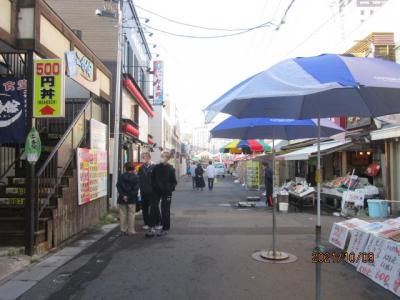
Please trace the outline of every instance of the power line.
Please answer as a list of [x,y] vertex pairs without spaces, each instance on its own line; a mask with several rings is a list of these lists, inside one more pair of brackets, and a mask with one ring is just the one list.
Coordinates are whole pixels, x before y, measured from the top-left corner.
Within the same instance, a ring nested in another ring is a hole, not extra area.
[[286,17],[288,13],[293,5],[295,1],[296,0],[292,0],[286,9],[283,16],[282,15],[281,21],[280,21],[276,30],[279,30],[280,26],[284,24],[285,22]]
[[229,34],[213,35],[206,36],[202,36],[187,34],[182,34],[169,31],[150,26],[149,24],[141,25],[155,31],[173,36],[185,38],[202,39],[214,39],[231,37],[241,35],[260,28],[268,27],[276,24],[274,24],[270,22],[266,22],[255,27],[249,28],[245,30]]
[[[223,28],[209,27],[191,24],[190,24],[176,20],[169,18],[147,9],[140,6],[136,4],[135,7],[136,7],[148,13],[168,21],[174,23],[185,26],[195,28],[206,30],[219,31],[231,31],[233,32],[248,31],[249,29],[258,28],[265,23],[258,25],[254,27],[246,28]],[[273,26],[272,22],[266,22],[272,24]]]

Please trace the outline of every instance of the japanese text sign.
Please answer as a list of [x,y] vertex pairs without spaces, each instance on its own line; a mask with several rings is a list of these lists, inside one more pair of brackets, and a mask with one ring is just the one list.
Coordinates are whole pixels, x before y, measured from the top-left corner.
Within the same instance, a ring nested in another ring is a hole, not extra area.
[[163,61],[154,61],[153,66],[154,75],[153,92],[153,104],[156,105],[162,105],[164,101],[164,94],[163,96],[164,90],[164,66]]
[[34,93],[33,116],[37,118],[64,117],[64,107],[65,103],[64,94],[64,65],[62,59],[39,59],[34,61]]
[[25,139],[26,107],[27,83],[26,78],[8,77],[0,77],[0,144],[5,143],[23,143]]

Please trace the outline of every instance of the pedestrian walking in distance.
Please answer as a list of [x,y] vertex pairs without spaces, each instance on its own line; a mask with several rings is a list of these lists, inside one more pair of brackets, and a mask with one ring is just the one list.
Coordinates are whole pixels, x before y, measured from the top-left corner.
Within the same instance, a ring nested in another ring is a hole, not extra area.
[[143,220],[144,224],[143,229],[147,230],[154,231],[154,228],[157,224],[160,217],[159,208],[159,202],[154,192],[151,182],[151,178],[153,169],[155,165],[151,160],[151,156],[149,152],[142,153],[142,158],[144,162],[140,167],[138,171],[139,180],[140,192],[142,199],[142,208]]
[[196,186],[197,190],[203,190],[203,189],[205,186],[205,182],[203,177],[204,171],[200,163],[196,166],[195,173],[196,179],[195,177],[196,182]]
[[208,181],[208,187],[210,191],[213,190],[215,174],[216,172],[215,168],[212,163],[212,161],[209,161],[209,165],[208,165],[206,170]]
[[170,210],[171,204],[172,194],[175,189],[177,182],[175,171],[172,165],[169,164],[170,154],[168,151],[164,151],[161,156],[162,162],[156,165],[153,170],[152,175],[152,185],[157,198],[161,200],[161,221],[163,226],[161,231],[156,234],[160,236],[167,234],[170,229]]
[[190,169],[190,171],[192,179],[192,189],[195,190],[196,188],[196,166],[195,162],[192,162]]
[[266,194],[266,202],[267,206],[272,207],[273,205],[273,198],[272,200],[273,194],[273,173],[270,167],[268,162],[263,162],[264,170],[264,175]]
[[139,180],[137,175],[135,172],[133,164],[131,162],[127,162],[124,166],[125,172],[119,176],[117,183],[117,188],[119,195],[117,201],[119,209],[120,223],[120,229],[122,235],[132,235],[136,233],[134,226],[135,226],[135,221],[136,205],[138,198],[139,184]]

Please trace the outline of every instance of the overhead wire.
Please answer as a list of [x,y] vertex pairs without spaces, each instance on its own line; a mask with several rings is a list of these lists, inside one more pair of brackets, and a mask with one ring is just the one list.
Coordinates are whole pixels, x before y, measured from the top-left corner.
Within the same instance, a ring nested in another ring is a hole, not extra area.
[[269,26],[274,25],[273,23],[269,21],[254,27],[241,31],[228,34],[214,35],[209,35],[205,36],[188,34],[183,34],[169,31],[162,29],[157,28],[147,24],[142,24],[142,27],[151,29],[152,30],[162,33],[177,37],[187,38],[200,39],[214,39],[231,37],[241,35],[257,29],[269,27]]
[[[249,29],[261,27],[259,26],[263,24],[261,24],[253,27],[243,28],[224,28],[210,27],[198,25],[191,24],[180,21],[167,17],[155,12],[135,4],[135,8],[136,7],[148,13],[170,22],[184,26],[200,29],[206,30],[217,31],[231,31],[235,32],[242,31],[248,31]],[[273,22],[268,22],[271,23]]]
[[[277,33],[280,28],[278,24],[277,30],[274,31],[269,38],[267,43],[267,47],[265,53],[268,54],[268,52],[272,45],[274,40]],[[282,0],[280,0],[274,12],[273,17],[273,21],[278,12],[282,2]],[[282,22],[282,19],[281,20]]]

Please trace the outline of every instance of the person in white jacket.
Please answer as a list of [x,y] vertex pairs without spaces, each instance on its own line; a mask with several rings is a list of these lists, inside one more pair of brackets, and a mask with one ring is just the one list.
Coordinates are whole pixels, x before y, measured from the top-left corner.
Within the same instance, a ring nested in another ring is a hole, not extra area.
[[213,190],[214,180],[216,172],[215,168],[212,163],[212,161],[209,161],[209,165],[208,165],[206,170],[208,181],[208,187],[210,191]]

